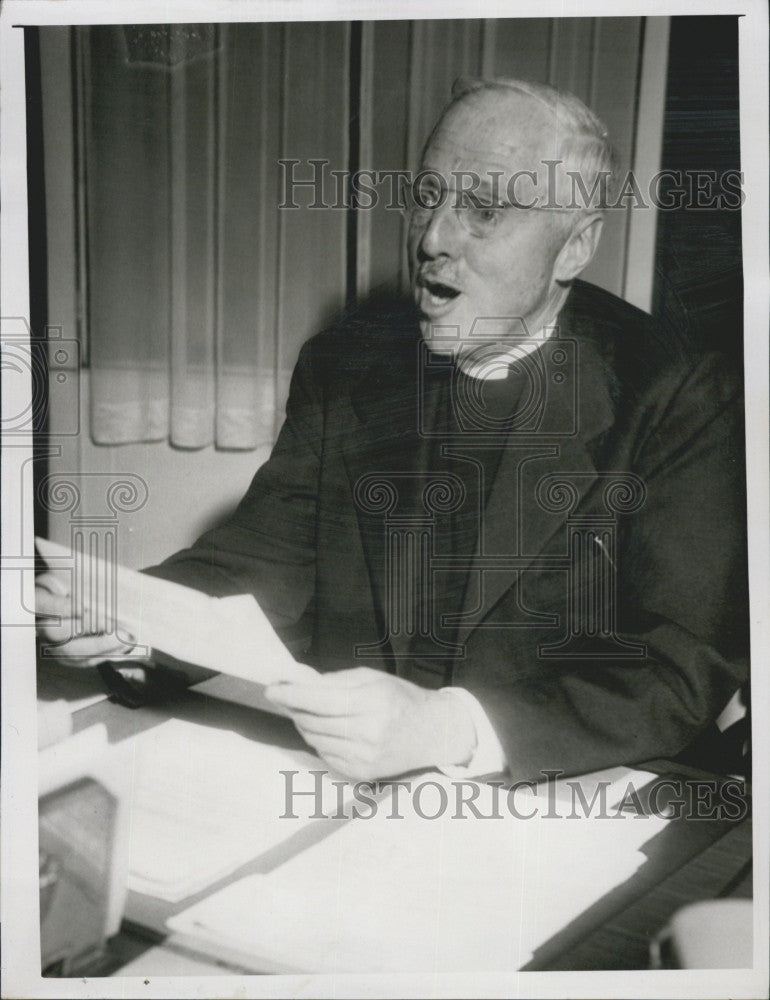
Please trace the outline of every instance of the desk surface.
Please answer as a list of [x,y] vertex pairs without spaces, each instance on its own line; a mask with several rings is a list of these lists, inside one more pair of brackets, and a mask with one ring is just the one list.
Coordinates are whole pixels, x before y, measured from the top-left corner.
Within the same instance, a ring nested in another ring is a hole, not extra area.
[[[648,968],[648,943],[677,909],[686,903],[728,895],[746,897],[751,896],[751,815],[738,821],[729,819],[673,820],[643,848],[648,860],[632,878],[612,891],[537,950],[525,970],[608,970]],[[131,913],[141,913],[141,924],[125,922],[120,934],[111,941],[107,962],[99,974],[137,975],[206,974],[244,971],[235,966],[218,966],[177,946],[158,932],[170,916],[247,873],[270,871],[334,831],[334,824],[319,824],[301,829],[279,845],[202,892],[175,905],[143,897],[132,901]],[[169,704],[132,710],[104,701],[76,712],[74,723],[75,732],[100,722],[106,725],[110,742],[122,741],[174,717],[250,735],[284,748],[305,747],[290,721],[189,690]],[[646,768],[679,779],[704,779],[704,773],[659,761]]]

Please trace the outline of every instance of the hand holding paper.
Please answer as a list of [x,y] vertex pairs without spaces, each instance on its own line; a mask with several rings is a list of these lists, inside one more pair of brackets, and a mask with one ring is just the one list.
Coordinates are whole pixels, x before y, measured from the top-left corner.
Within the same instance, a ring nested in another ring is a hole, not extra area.
[[35,545],[51,569],[39,578],[36,593],[38,614],[60,616],[61,624],[49,622],[40,628],[46,639],[62,642],[58,656],[84,666],[129,650],[132,644],[157,649],[180,660],[261,684],[312,679],[318,675],[313,669],[297,662],[278,637],[254,598],[248,594],[218,599],[186,587],[87,556],[76,557],[67,547],[39,538]]
[[118,638],[113,627],[103,620],[100,624],[84,618],[75,608],[70,583],[70,573],[62,570],[49,570],[35,578],[35,601],[38,634],[56,648],[56,657],[75,667],[90,667],[106,659],[126,655],[133,647],[133,643]]
[[347,776],[361,780],[394,776],[414,769],[447,764],[465,764],[470,760],[476,741],[474,724],[464,704],[447,692],[426,690],[408,681],[371,668],[355,668],[322,675],[310,683],[279,683],[266,688],[265,695],[277,708],[286,710],[305,740],[336,770]]

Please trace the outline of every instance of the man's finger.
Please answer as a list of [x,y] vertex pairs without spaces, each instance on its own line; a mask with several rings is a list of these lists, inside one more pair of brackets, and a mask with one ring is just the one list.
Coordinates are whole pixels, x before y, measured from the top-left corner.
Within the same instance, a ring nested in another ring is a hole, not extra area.
[[323,683],[305,684],[286,683],[267,686],[264,696],[270,701],[292,711],[296,710],[318,715],[346,717],[356,710],[359,699],[356,693],[345,687],[336,687],[328,686]]
[[375,780],[374,775],[375,769],[369,768],[361,765],[347,757],[339,756],[331,754],[323,755],[324,762],[328,765],[331,772],[350,781],[370,781]]
[[382,776],[383,769],[373,762],[347,753],[335,753],[332,749],[325,752],[318,751],[320,755],[333,773],[353,781],[361,781],[374,782]]
[[40,574],[35,579],[35,587],[43,589],[51,594],[64,597],[69,596],[71,589],[71,574],[67,571],[56,571],[48,570]]
[[78,619],[52,616],[42,619],[38,616],[36,623],[38,635],[49,643],[55,644],[64,643],[78,635],[83,634],[82,622]]
[[48,615],[61,616],[67,618],[72,617],[73,603],[71,596],[67,594],[60,594],[36,584],[35,591],[35,610],[37,615]]
[[360,718],[348,715],[338,716],[331,716],[295,710],[291,712],[291,718],[295,725],[303,734],[307,733],[316,736],[325,736],[337,738],[341,740],[357,742],[362,738],[362,724]]
[[93,635],[89,634],[75,637],[60,644],[52,643],[48,648],[48,653],[58,660],[81,660],[88,659],[96,663],[115,655],[122,655],[130,651],[134,646],[123,642],[113,635]]
[[[359,756],[355,749],[348,741],[329,736],[317,736],[311,733],[306,734],[299,730],[305,740],[322,759],[330,764],[334,761],[334,769],[347,773],[348,768]],[[347,767],[342,767],[342,762],[347,762]]]
[[[120,644],[125,644],[125,640],[117,637],[115,631],[117,623],[109,619],[95,620],[86,612],[84,616],[76,616],[52,614],[37,614],[36,619],[36,625],[38,634],[51,643],[64,643],[70,640],[82,638],[86,640],[96,642],[102,639]],[[128,645],[129,649],[133,644],[129,641]]]
[[369,667],[355,667],[351,668],[328,672],[320,675],[320,681],[323,685],[333,688],[343,688],[352,690],[366,686],[374,682],[382,680],[385,675],[382,671]]

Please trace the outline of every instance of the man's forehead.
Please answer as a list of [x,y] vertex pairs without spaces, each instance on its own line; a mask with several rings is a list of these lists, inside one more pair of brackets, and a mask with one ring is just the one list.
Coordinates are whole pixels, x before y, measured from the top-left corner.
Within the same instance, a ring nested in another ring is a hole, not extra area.
[[488,92],[472,95],[452,107],[438,124],[425,151],[424,165],[454,170],[499,170],[507,173],[512,170],[536,169],[543,159],[557,154],[560,136],[554,111],[542,102],[526,94]]
[[453,136],[449,135],[438,141],[432,141],[426,150],[421,166],[426,169],[434,169],[440,172],[475,173],[482,178],[496,174],[506,176],[521,170],[537,169],[548,155],[548,149],[537,151],[529,144],[498,146],[467,146],[459,141],[453,141]]

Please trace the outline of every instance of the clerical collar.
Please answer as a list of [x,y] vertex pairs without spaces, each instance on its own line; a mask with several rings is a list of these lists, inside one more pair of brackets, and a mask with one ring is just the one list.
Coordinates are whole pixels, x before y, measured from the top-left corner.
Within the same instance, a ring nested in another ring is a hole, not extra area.
[[495,381],[507,379],[512,364],[535,352],[553,335],[556,327],[555,322],[546,325],[535,335],[525,340],[517,341],[505,350],[500,350],[501,345],[493,343],[479,344],[470,354],[457,360],[457,368],[466,376],[483,381]]

